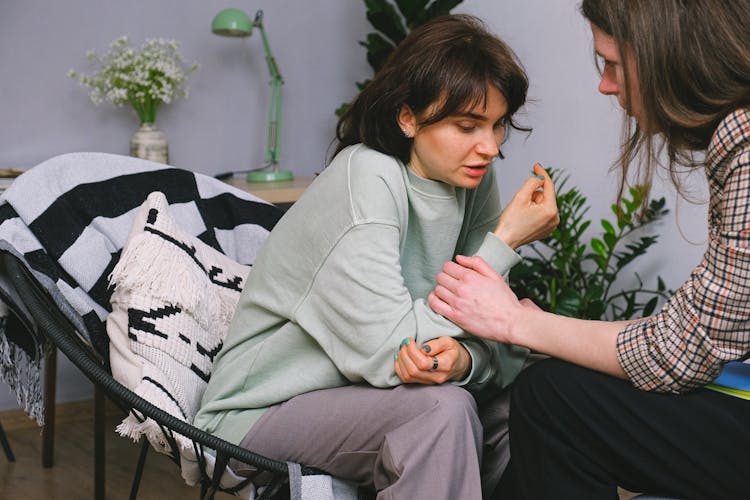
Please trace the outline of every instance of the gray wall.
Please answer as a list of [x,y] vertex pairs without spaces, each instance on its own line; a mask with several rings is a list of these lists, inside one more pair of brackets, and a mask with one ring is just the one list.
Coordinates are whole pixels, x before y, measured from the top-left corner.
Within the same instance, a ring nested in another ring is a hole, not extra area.
[[[130,108],[116,109],[106,103],[96,107],[89,101],[88,91],[66,76],[69,69],[87,70],[86,50],[104,51],[112,39],[126,33],[137,43],[150,36],[179,39],[186,59],[198,61],[202,68],[188,78],[190,97],[161,108],[156,122],[169,138],[172,164],[207,174],[257,167],[263,160],[268,77],[258,34],[243,40],[220,38],[209,33],[213,14],[226,7],[241,7],[252,15],[257,8],[263,9],[270,43],[285,79],[281,156],[282,167],[308,176],[323,169],[333,135],[336,107],[356,93],[354,82],[371,76],[364,51],[357,43],[369,30],[363,2],[356,0],[262,0],[251,2],[184,0],[66,0],[4,0],[0,5],[0,64],[4,75],[0,83],[0,167],[31,166],[54,155],[75,151],[99,151],[128,154],[128,140],[139,124]],[[614,100],[597,94],[597,75],[591,55],[591,34],[577,11],[577,0],[465,0],[457,10],[479,15],[518,52],[530,75],[532,100],[521,119],[535,129],[529,137],[515,133],[504,147],[506,159],[498,164],[501,194],[507,201],[537,162],[566,170],[590,200],[594,219],[608,215],[616,178],[608,169],[617,151],[621,116]],[[674,190],[657,184],[656,193],[666,195],[672,214],[657,228],[662,240],[639,264],[638,272],[645,277],[660,273],[671,287],[677,287],[700,258],[706,238],[705,205],[694,206],[681,202],[677,211]],[[65,402],[90,396],[90,385],[63,359],[59,368],[58,399]],[[17,407],[12,396],[0,388],[0,409]],[[699,196],[706,191],[698,175],[694,183]]]

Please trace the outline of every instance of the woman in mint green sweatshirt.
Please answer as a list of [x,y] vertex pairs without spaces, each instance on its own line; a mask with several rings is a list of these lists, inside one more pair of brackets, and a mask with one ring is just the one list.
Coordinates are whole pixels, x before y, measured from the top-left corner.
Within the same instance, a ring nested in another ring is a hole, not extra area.
[[[509,128],[520,128],[512,118],[525,100],[529,81],[512,51],[476,18],[459,15],[442,17],[414,30],[399,46],[338,124],[336,157],[273,229],[249,276],[224,345],[214,362],[213,373],[194,423],[206,430],[271,458],[296,461],[378,490],[378,498],[415,499],[478,499],[490,493],[508,459],[503,399],[499,396],[527,361],[527,349],[470,338],[462,329],[431,310],[425,301],[443,264],[459,253],[480,255],[502,275],[520,260],[515,247],[551,233],[558,221],[553,185],[540,166],[502,212],[492,163]],[[480,479],[483,452],[487,475]]]

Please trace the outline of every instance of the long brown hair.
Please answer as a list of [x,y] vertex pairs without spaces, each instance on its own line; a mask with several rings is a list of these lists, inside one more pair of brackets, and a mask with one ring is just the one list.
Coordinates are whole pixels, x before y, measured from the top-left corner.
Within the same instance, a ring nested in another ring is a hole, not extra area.
[[[697,167],[694,153],[708,148],[712,135],[723,118],[736,109],[750,105],[750,0],[582,0],[581,11],[587,20],[613,38],[619,47],[621,60],[625,61],[626,49],[634,56],[641,103],[638,124],[626,118],[622,148],[616,164],[620,171],[618,202],[630,177],[649,188],[661,150],[666,150],[670,175],[678,191],[683,194],[677,174],[678,166]],[[625,88],[629,92],[632,76],[624,64]],[[630,101],[630,95],[626,95],[626,102]]]
[[[450,15],[437,18],[413,30],[397,47],[374,77],[358,95],[349,109],[339,120],[336,132],[338,143],[334,155],[351,144],[362,143],[378,151],[398,158],[406,164],[409,160],[412,140],[404,135],[398,124],[398,114],[403,104],[407,104],[420,120],[419,125],[429,125],[485,101],[489,84],[496,86],[507,100],[508,112],[504,119],[506,127],[529,131],[512,120],[514,113],[525,103],[528,86],[527,75],[513,51],[501,40],[490,33],[479,18],[467,15]],[[429,106],[439,102],[429,116],[423,115]]]

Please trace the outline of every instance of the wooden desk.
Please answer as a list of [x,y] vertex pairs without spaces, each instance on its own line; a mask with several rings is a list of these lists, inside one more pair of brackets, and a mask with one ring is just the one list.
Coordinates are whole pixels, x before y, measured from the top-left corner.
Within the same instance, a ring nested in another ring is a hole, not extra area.
[[298,200],[301,195],[314,179],[316,177],[296,177],[290,181],[248,183],[244,177],[235,177],[224,180],[229,184],[242,190],[250,193],[270,203],[282,205],[289,205]]

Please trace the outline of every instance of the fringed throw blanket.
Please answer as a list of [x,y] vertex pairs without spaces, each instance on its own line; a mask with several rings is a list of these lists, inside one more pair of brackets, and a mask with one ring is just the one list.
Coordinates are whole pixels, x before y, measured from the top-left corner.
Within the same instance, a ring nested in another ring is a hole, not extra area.
[[[172,217],[179,223],[181,230],[244,265],[251,265],[269,231],[282,215],[279,209],[211,177],[134,158],[97,153],[77,153],[55,157],[31,169],[20,177],[0,197],[0,251],[7,251],[21,258],[81,335],[107,360],[110,353],[105,321],[111,310],[110,302],[112,291],[107,280],[119,259],[139,208],[150,193],[160,190],[168,201]],[[40,373],[43,345],[24,325],[23,310],[11,287],[0,278],[0,375],[16,394],[20,406],[42,425],[43,413]]]

